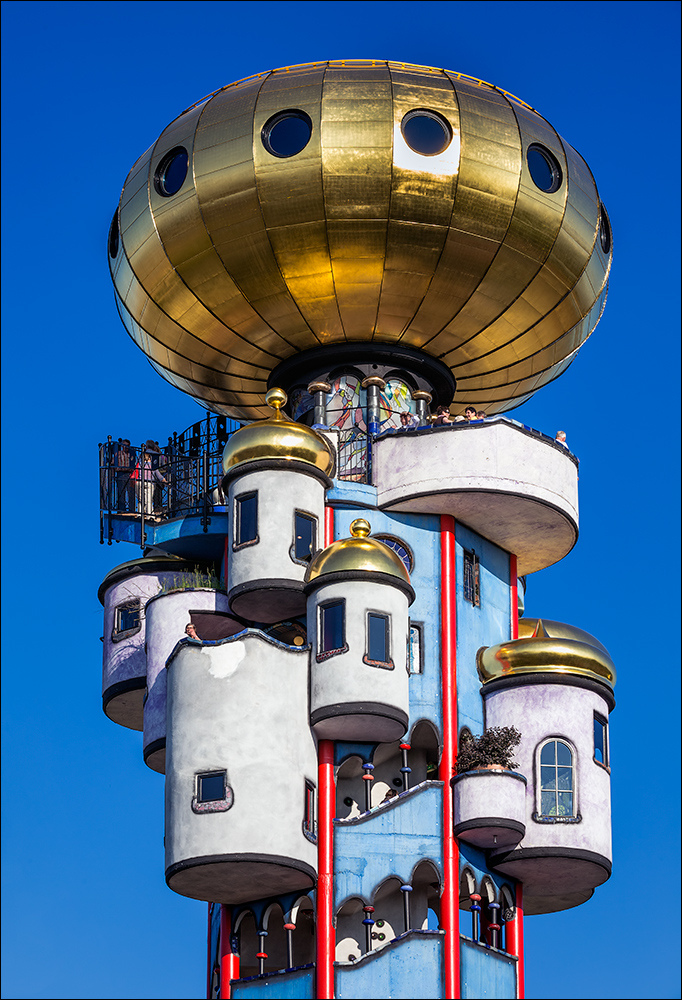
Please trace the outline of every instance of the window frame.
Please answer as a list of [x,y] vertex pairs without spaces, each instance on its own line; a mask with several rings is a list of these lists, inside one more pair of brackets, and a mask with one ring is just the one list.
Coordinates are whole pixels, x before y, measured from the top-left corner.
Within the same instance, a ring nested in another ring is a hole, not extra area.
[[[546,737],[537,744],[535,752],[536,758],[535,765],[536,785],[536,811],[531,815],[534,821],[542,824],[571,823],[580,822],[582,818],[578,808],[578,758],[576,749],[574,744],[564,736],[559,734]],[[559,809],[558,793],[569,789],[558,789],[558,768],[567,766],[571,767],[571,779],[572,811],[570,815],[552,815],[543,812],[542,807],[542,766],[553,766],[555,770],[555,788],[544,791],[553,791],[555,796],[555,808]],[[555,759],[553,765],[542,764],[542,750],[551,743],[562,744],[567,747],[571,755],[571,765],[559,765],[558,760],[558,755],[555,749]]]
[[[423,675],[424,671],[424,649],[423,645],[424,629],[424,623],[414,621],[408,618],[407,651],[407,671],[409,676]],[[414,661],[412,653],[413,646],[412,637],[412,630],[414,629],[419,637],[418,646],[418,658],[419,662],[418,669],[413,670],[412,667]]]
[[[233,790],[228,781],[228,773],[226,768],[215,768],[198,771],[194,774],[193,795],[191,805],[192,811],[196,814],[207,814],[227,811],[232,807],[234,800]],[[223,796],[218,799],[211,799],[203,800],[199,798],[201,786],[201,779],[218,775],[223,775]]]
[[[318,525],[319,521],[318,517],[303,509],[295,508],[293,516],[293,541],[290,550],[290,557],[294,563],[307,567],[312,560],[317,549]],[[296,554],[297,537],[297,519],[299,517],[312,523],[312,538],[309,555],[306,557],[301,557]]]
[[[363,663],[376,668],[391,670],[395,669],[395,665],[391,656],[392,644],[392,626],[390,613],[385,612],[372,609],[367,609],[365,616],[365,652],[363,656]],[[385,636],[385,652],[387,655],[387,659],[383,660],[374,659],[370,657],[370,618],[376,618],[384,620]]]
[[[320,603],[317,608],[317,629],[316,658],[317,662],[322,662],[334,656],[347,652],[349,648],[346,639],[346,600],[342,597],[335,597]],[[324,617],[326,610],[334,606],[341,606],[341,646],[326,649],[322,648],[324,633]]]
[[[128,638],[142,630],[143,611],[142,602],[140,597],[135,597],[118,603],[114,608],[114,614],[111,637],[112,642],[117,642]],[[137,624],[125,629],[120,627],[120,616],[122,611],[137,609]]]
[[317,792],[316,785],[311,779],[304,778],[304,808],[302,826],[303,833],[306,838],[313,843],[317,843]]
[[[475,607],[481,607],[480,559],[474,549],[469,549],[463,548],[463,596],[465,601]],[[472,566],[472,575],[471,588],[469,588],[467,580],[467,563]],[[471,597],[469,594],[469,589],[471,589]]]
[[[610,760],[608,734],[608,719],[595,710],[593,713],[593,759],[596,764],[606,770],[610,773]],[[604,760],[600,761],[596,756],[597,747],[595,738],[597,725],[601,726],[603,737],[603,754]]]
[[[233,501],[233,530],[232,551],[238,551],[244,548],[257,544],[259,541],[259,516],[258,490],[250,490],[234,496]],[[250,498],[255,498],[255,514],[254,518],[255,526],[255,537],[242,541],[241,538],[241,526],[242,522],[241,509],[241,504]]]

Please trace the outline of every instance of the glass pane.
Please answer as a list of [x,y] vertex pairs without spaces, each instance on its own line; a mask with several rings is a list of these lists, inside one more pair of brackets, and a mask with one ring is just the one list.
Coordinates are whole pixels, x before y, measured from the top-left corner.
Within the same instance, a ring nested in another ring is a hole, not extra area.
[[555,789],[556,771],[554,766],[541,766],[541,788],[546,789]]
[[594,753],[595,759],[601,763],[605,763],[605,726],[601,721],[596,718],[594,720]]
[[381,662],[387,662],[389,658],[387,646],[387,619],[383,616],[369,614],[368,619],[368,659]]
[[572,792],[561,791],[557,793],[558,801],[558,816],[573,816],[573,796]]
[[556,810],[555,793],[543,791],[541,794],[541,814],[545,816],[552,816],[556,815]]
[[571,790],[572,788],[572,768],[560,767],[558,769],[558,789]]
[[292,156],[304,149],[310,138],[312,131],[312,124],[308,116],[303,112],[293,111],[276,116],[267,123],[264,129],[264,144],[269,151],[280,157],[287,157]]
[[419,626],[410,626],[410,674],[421,673],[422,669],[421,660],[421,639]]
[[541,764],[554,764],[556,759],[555,754],[555,741],[548,743],[543,747],[541,754]]
[[570,766],[572,763],[572,754],[570,749],[566,744],[557,741],[557,763],[561,765],[566,765]]
[[296,513],[295,516],[295,558],[308,561],[311,559],[315,546],[315,522],[312,518]]
[[134,607],[123,608],[119,609],[119,631],[126,631],[126,630],[138,627],[140,623],[140,610],[138,606]]
[[335,604],[324,606],[321,611],[322,617],[321,639],[322,639],[321,651],[329,651],[342,648],[344,644],[343,633],[343,604],[339,602]]
[[225,772],[218,772],[213,774],[201,775],[199,778],[198,801],[203,802],[221,800],[225,798]]
[[237,544],[242,544],[246,542],[255,540],[257,537],[257,494],[252,495],[237,499]]
[[163,172],[161,183],[164,191],[168,196],[177,193],[180,189],[186,177],[188,168],[188,155],[187,151],[183,149],[176,154],[170,161]]
[[447,127],[440,117],[432,113],[410,113],[403,119],[402,130],[405,139],[410,148],[423,155],[435,155],[443,151],[450,144],[450,134]]

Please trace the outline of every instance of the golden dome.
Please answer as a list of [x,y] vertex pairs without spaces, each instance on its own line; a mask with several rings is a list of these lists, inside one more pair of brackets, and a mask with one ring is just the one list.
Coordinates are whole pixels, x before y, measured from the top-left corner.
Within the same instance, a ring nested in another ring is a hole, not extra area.
[[550,672],[590,678],[613,688],[616,680],[615,666],[605,647],[590,634],[567,624],[541,619],[520,619],[519,624],[519,638],[478,650],[477,667],[482,683],[508,676]]
[[496,86],[452,71],[379,60],[343,60],[270,70],[221,88],[178,116],[133,166],[125,182],[109,237],[109,260],[121,316],[128,331],[163,377],[213,410],[244,420],[263,417],[262,399],[270,374],[281,362],[314,348],[359,343],[416,349],[450,369],[457,381],[454,410],[468,403],[491,414],[515,407],[564,370],[596,325],[605,301],[611,258],[611,230],[591,172],[579,154],[534,109]]
[[317,554],[311,562],[306,573],[306,585],[324,576],[338,573],[357,572],[378,573],[394,577],[404,585],[407,584],[412,594],[408,571],[399,556],[383,542],[378,539],[369,537],[371,527],[368,521],[360,517],[350,524],[351,537],[338,540]]
[[326,475],[331,475],[335,461],[333,452],[326,439],[308,426],[290,420],[282,414],[281,409],[287,402],[287,395],[280,388],[273,388],[265,395],[266,403],[275,411],[273,416],[247,425],[232,434],[223,451],[223,470],[226,474],[236,467],[248,462],[277,459],[303,462],[314,467]]

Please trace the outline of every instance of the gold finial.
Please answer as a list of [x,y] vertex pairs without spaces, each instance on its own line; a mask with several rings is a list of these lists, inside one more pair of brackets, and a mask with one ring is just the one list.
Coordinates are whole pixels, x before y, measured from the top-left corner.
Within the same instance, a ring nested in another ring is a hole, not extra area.
[[538,621],[534,631],[531,638],[550,638],[549,634],[546,630],[541,618]]
[[350,531],[352,536],[362,538],[367,537],[371,531],[371,525],[365,518],[358,518],[353,521],[350,526]]
[[275,419],[280,417],[281,408],[287,404],[288,397],[285,391],[280,388],[274,387],[265,394],[265,402],[276,411]]

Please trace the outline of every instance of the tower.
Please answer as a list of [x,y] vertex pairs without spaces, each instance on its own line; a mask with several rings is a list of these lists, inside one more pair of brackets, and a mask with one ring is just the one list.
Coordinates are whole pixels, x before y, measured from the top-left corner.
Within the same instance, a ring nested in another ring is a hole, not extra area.
[[[445,71],[375,60],[291,66],[229,85],[181,114],[132,167],[109,232],[109,258],[121,319],[158,372],[207,407],[210,414],[163,447],[109,441],[101,446],[102,538],[134,541],[144,555],[111,571],[99,591],[105,608],[104,708],[112,720],[144,732],[145,761],[166,778],[166,880],[174,891],[210,903],[209,993],[215,997],[523,996],[523,916],[582,904],[611,873],[608,728],[616,670],[599,640],[566,623],[519,618],[526,577],[564,558],[578,539],[577,460],[563,443],[503,415],[564,371],[598,321],[606,296],[612,244],[608,219],[587,164],[534,109],[490,84]],[[516,764],[508,753],[515,727],[520,733]]]

